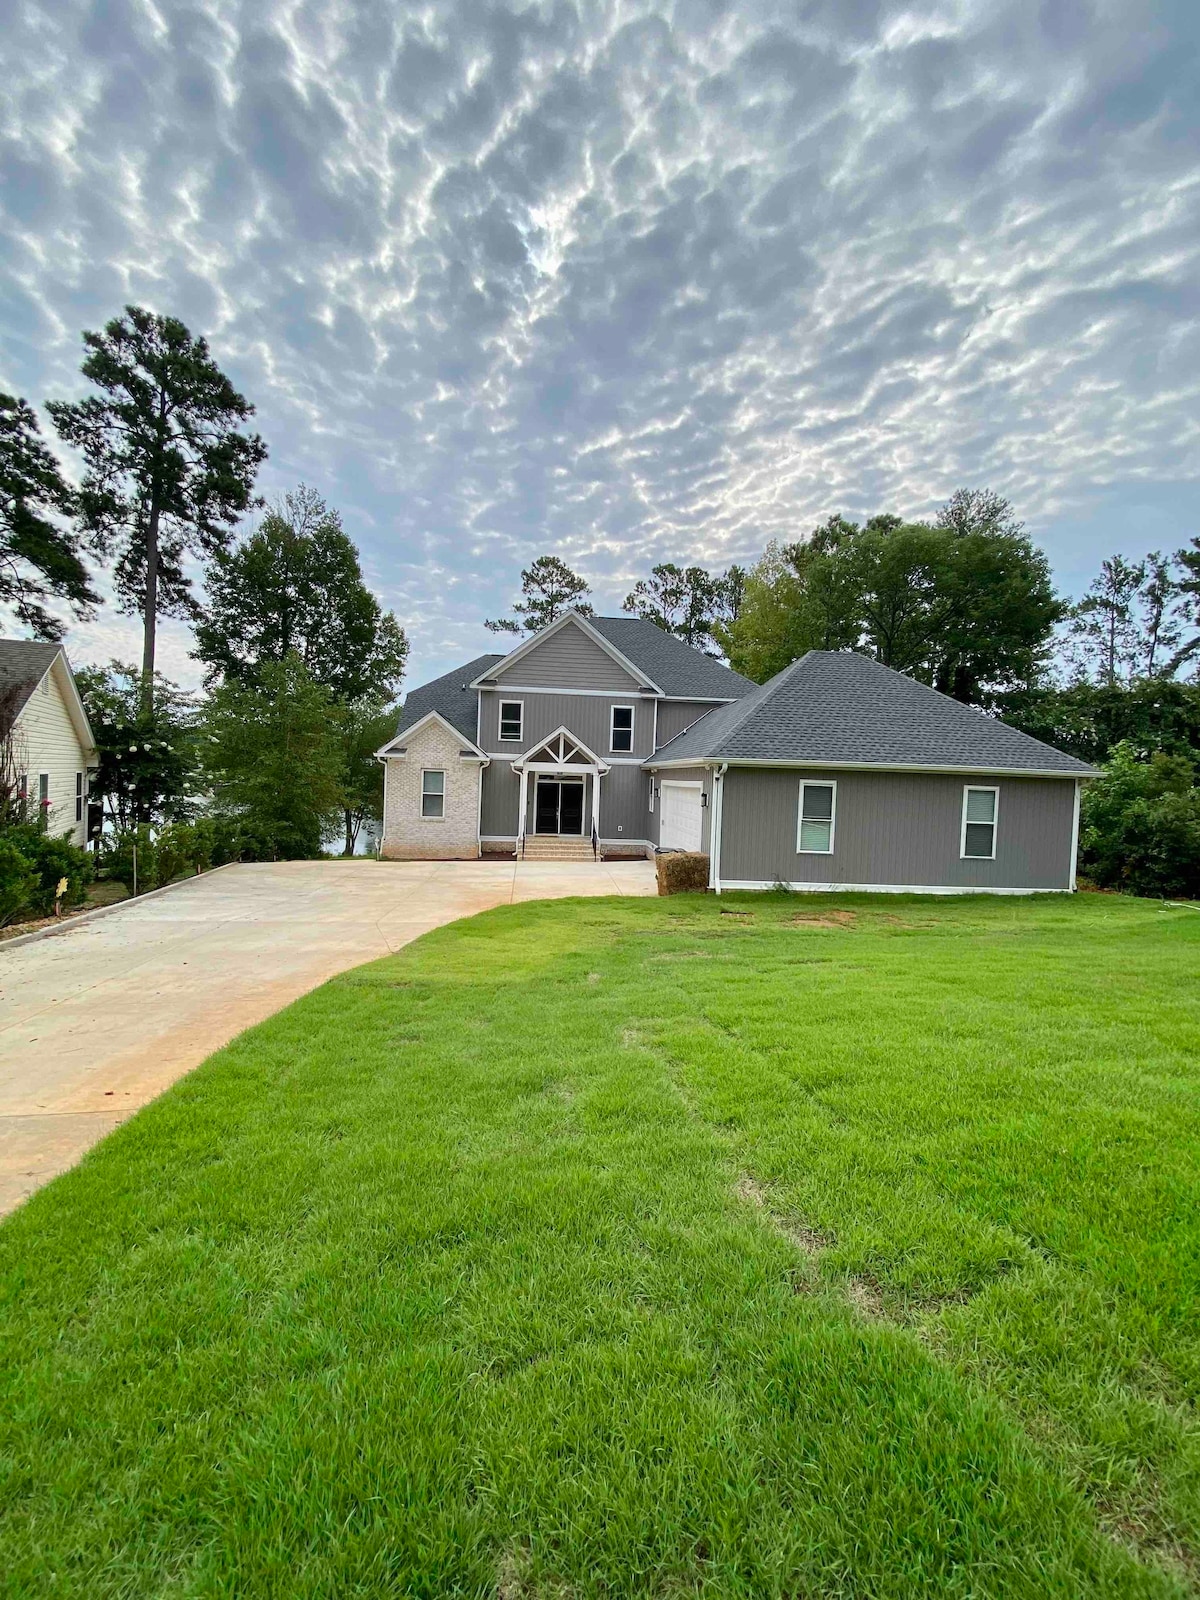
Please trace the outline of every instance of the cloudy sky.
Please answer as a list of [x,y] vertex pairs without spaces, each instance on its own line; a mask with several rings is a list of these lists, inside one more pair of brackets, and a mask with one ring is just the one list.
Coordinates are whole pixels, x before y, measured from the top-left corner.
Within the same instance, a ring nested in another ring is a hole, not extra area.
[[[0,127],[0,384],[36,401],[79,393],[79,335],[134,301],[182,316],[256,405],[271,457],[260,484],[269,495],[304,479],[341,509],[373,585],[413,636],[415,681],[490,646],[481,620],[504,609],[529,558],[554,550],[591,580],[598,609],[617,610],[632,581],[656,561],[744,562],[771,537],[795,538],[830,511],[927,513],[961,483],[1003,490],[1048,549],[1062,587],[1077,592],[1104,553],[1176,546],[1198,531],[1200,348],[1200,9],[1194,0],[681,0],[677,3],[455,0],[230,0],[13,0],[6,12]],[[111,613],[69,636],[78,660],[129,651],[137,630]],[[187,634],[168,628],[163,665],[187,678]]]

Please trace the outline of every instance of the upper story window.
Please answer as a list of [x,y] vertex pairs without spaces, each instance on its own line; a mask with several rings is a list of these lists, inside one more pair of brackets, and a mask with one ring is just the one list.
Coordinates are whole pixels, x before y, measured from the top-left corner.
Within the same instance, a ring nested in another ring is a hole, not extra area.
[[444,770],[422,770],[421,814],[423,818],[441,819],[444,815],[444,786],[445,774]]
[[831,854],[833,850],[836,803],[836,783],[803,781],[800,785],[800,793],[797,853],[818,853]]
[[511,701],[501,700],[499,707],[499,737],[501,741],[512,742],[521,742],[523,731],[523,703],[519,701]]
[[614,705],[611,709],[610,750],[614,752],[631,752],[633,748],[634,707]]
[[966,859],[995,860],[998,807],[998,789],[994,787],[964,786],[961,841],[961,858]]

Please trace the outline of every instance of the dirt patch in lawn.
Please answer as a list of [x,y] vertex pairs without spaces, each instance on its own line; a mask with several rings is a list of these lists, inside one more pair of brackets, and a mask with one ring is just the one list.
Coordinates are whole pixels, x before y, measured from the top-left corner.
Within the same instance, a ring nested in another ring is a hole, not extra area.
[[787,925],[795,927],[846,928],[853,927],[857,921],[857,913],[847,910],[832,910],[819,914],[799,912],[788,919]]

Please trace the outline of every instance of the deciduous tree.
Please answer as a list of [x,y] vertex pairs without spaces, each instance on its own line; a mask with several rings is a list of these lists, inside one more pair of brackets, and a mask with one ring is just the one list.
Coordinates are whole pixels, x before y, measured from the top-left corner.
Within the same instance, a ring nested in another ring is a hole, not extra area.
[[385,612],[364,581],[356,548],[342,527],[340,516],[314,491],[302,485],[276,502],[255,532],[240,546],[215,558],[208,573],[206,609],[196,623],[194,656],[205,663],[207,681],[256,682],[265,664],[282,662],[290,653],[297,653],[309,675],[342,704],[364,699],[386,701],[398,694],[409,646],[403,630],[392,612]]
[[156,677],[150,713],[144,710],[141,672],[135,665],[113,661],[106,667],[81,667],[74,675],[96,742],[100,762],[91,782],[91,797],[102,805],[106,821],[120,831],[188,818],[196,808],[197,768],[197,701],[161,674]]
[[143,617],[142,711],[149,716],[153,704],[157,622],[160,614],[193,618],[197,609],[185,563],[189,554],[209,563],[228,548],[236,522],[253,503],[254,479],[267,450],[258,435],[240,431],[254,410],[215,363],[203,338],[194,338],[180,320],[128,305],[124,316],[112,319],[101,332],[85,332],[83,374],[98,391],[79,402],[51,402],[47,407],[62,438],[81,452],[86,468],[78,499],[81,522],[94,546],[113,557],[117,592],[125,608]]

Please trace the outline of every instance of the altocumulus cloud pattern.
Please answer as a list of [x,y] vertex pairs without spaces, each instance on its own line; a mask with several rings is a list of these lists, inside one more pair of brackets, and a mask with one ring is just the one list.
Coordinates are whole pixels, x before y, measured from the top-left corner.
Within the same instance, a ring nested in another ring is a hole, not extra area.
[[[184,317],[253,399],[272,452],[267,492],[305,478],[342,508],[374,583],[416,634],[418,672],[483,648],[480,621],[506,601],[523,560],[554,549],[586,574],[609,609],[654,559],[743,559],[834,509],[927,511],[961,481],[1008,492],[1062,564],[1053,529],[1105,504],[1118,545],[1129,505],[1194,484],[1199,471],[1200,153],[1195,0],[871,0],[620,3],[209,3],[17,3],[5,22],[2,166],[4,295],[0,381],[34,398],[78,392],[79,335],[133,299]],[[77,631],[86,655],[116,640],[112,622]]]

